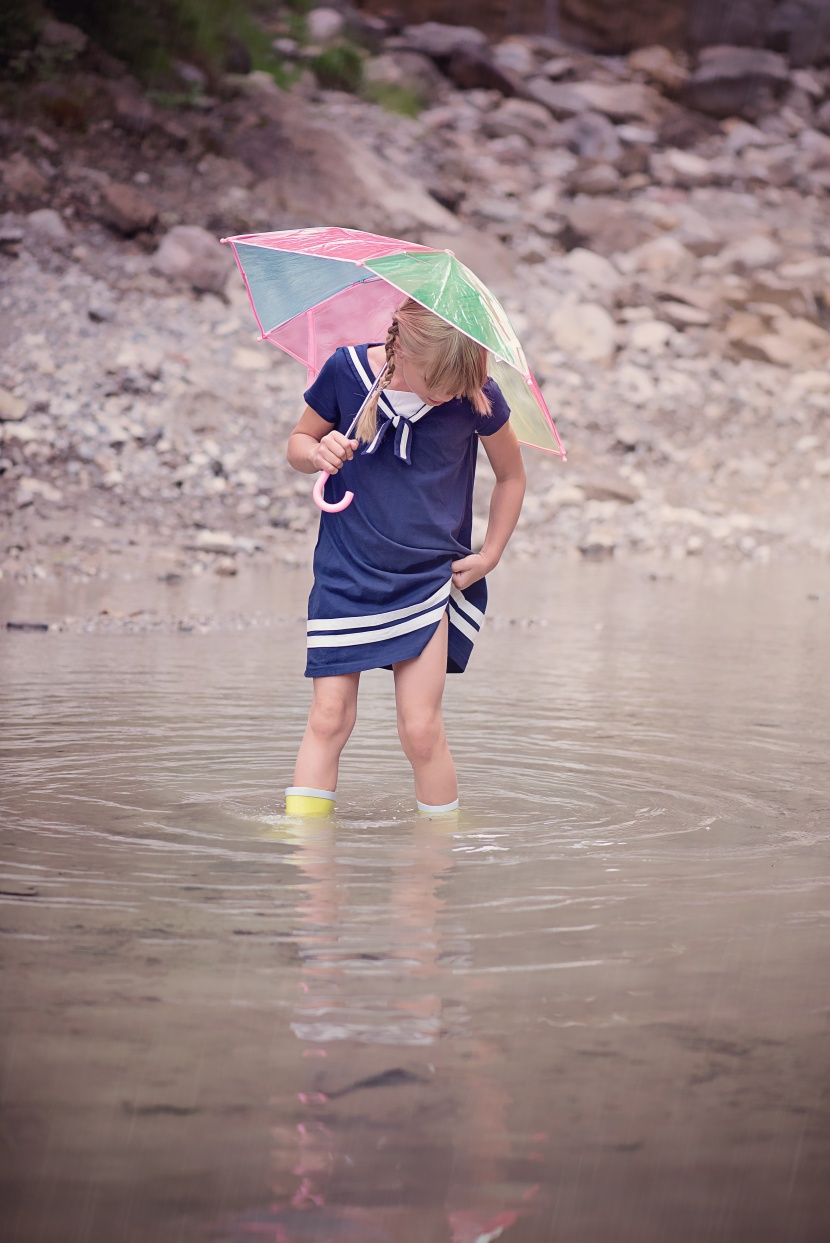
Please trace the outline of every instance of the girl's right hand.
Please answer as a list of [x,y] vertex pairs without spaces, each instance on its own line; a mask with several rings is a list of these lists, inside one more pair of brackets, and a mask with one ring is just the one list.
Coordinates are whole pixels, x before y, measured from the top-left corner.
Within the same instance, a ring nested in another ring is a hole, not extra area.
[[353,460],[354,452],[359,448],[359,441],[345,437],[342,433],[333,430],[322,437],[311,454],[311,461],[315,470],[327,472],[332,475],[337,473],[345,461]]

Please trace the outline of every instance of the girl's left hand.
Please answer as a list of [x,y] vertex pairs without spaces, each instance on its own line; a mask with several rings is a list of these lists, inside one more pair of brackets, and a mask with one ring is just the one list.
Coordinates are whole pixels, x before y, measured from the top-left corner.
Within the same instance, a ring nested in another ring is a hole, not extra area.
[[453,585],[460,590],[464,590],[481,579],[493,568],[481,552],[471,554],[452,563],[452,575]]

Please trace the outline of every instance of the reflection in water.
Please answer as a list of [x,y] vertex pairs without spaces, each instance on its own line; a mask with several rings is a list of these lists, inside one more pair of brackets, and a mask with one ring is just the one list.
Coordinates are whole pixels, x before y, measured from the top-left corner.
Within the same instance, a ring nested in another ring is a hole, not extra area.
[[[271,1098],[280,1120],[274,1127],[273,1203],[225,1224],[223,1234],[229,1241],[265,1230],[281,1243],[302,1239],[433,1240],[437,1243],[482,1243],[499,1238],[538,1197],[539,1183],[510,1181],[505,1174],[509,1130],[499,1042],[475,1036],[464,1001],[444,994],[454,967],[471,962],[471,945],[460,920],[448,910],[441,892],[453,868],[454,825],[422,819],[414,830],[387,823],[384,838],[339,844],[336,825],[281,825],[276,831],[295,848],[289,857],[303,878],[295,889],[300,972],[291,1030],[300,1043],[295,1095]],[[452,1074],[437,1058],[439,1043],[447,1037],[464,1043],[464,1070]],[[541,1153],[530,1151],[526,1160],[541,1161]],[[348,1058],[330,1056],[345,1047]],[[537,1147],[544,1134],[531,1137]]]
[[306,716],[301,627],[235,636],[0,635],[6,768],[1,789],[0,942],[4,960],[0,1069],[2,1243],[238,1243],[258,1237],[272,1243],[477,1243],[503,1236],[505,1243],[824,1243],[830,1238],[828,1064],[830,626],[823,594],[799,574],[653,581],[624,566],[558,568],[555,577],[497,576],[489,623],[469,679],[448,688],[447,719],[461,778],[466,820],[452,830],[410,816],[410,774],[394,747],[394,710],[386,674],[373,674],[344,763],[337,820],[296,833],[273,816]]

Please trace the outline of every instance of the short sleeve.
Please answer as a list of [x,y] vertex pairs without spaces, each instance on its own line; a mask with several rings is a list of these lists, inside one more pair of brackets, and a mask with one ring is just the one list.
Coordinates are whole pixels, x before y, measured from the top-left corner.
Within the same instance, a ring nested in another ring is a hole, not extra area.
[[307,405],[325,420],[335,424],[340,419],[340,411],[337,399],[336,374],[337,364],[336,354],[329,357],[313,382],[304,393],[304,399]]
[[510,409],[497,383],[489,378],[483,388],[484,392],[490,400],[491,406],[491,411],[489,415],[480,415],[478,419],[477,432],[479,436],[489,436],[500,430],[509,419]]

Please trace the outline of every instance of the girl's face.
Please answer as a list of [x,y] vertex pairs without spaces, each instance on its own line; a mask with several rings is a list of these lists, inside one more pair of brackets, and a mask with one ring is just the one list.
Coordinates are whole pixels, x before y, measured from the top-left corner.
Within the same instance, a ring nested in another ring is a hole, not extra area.
[[458,394],[449,392],[431,391],[424,375],[424,368],[409,355],[404,352],[399,345],[395,345],[395,352],[396,367],[408,388],[427,404],[433,406],[437,406],[454,399]]

